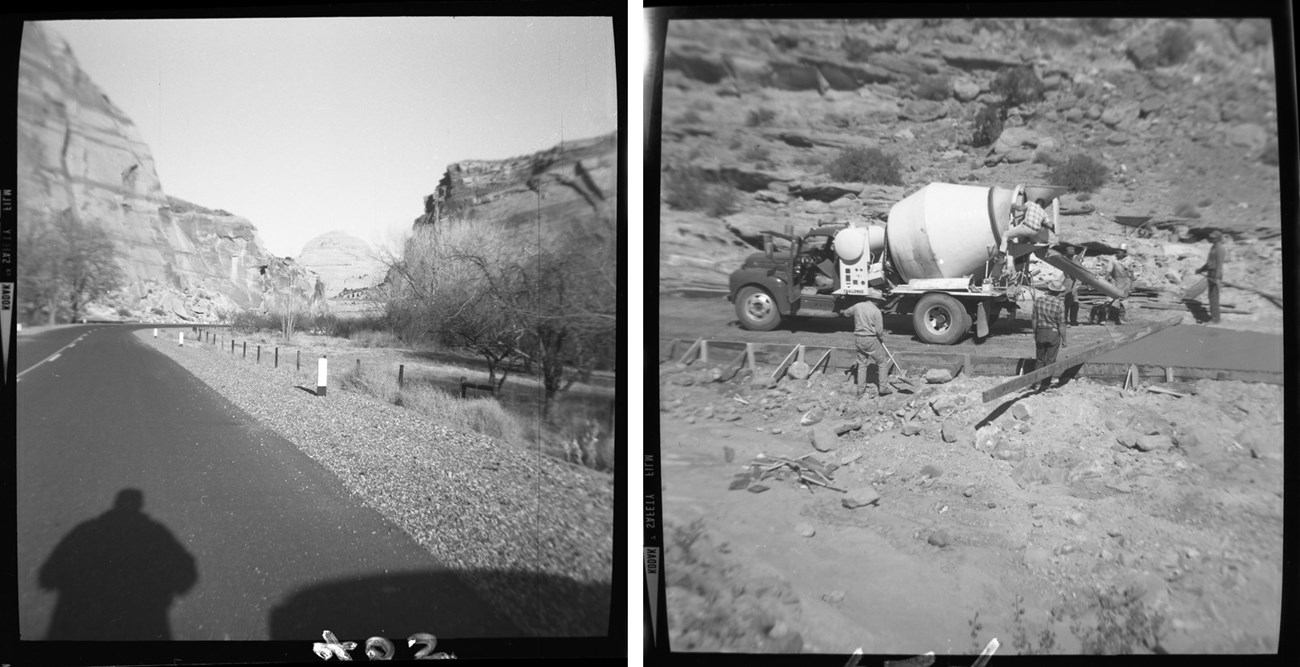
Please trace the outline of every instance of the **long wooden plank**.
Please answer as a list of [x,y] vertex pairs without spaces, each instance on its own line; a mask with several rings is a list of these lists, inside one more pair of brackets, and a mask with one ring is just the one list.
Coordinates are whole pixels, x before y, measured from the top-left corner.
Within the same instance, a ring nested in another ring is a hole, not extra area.
[[1182,315],[1154,323],[1118,339],[1098,344],[1073,355],[1064,360],[1054,363],[1008,381],[982,393],[982,401],[986,403],[1012,392],[1029,386],[1046,378],[1057,374],[1069,368],[1079,365],[1096,356],[1123,346],[1181,322]]

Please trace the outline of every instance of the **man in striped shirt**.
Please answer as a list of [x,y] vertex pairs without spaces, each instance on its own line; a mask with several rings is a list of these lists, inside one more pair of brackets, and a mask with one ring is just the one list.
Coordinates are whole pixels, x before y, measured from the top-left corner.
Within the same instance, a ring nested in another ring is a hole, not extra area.
[[[1042,292],[1026,287],[1021,296],[1032,302],[1032,317],[1035,336],[1036,368],[1041,368],[1056,362],[1060,348],[1067,346],[1067,328],[1064,302],[1061,297],[1065,288],[1062,281],[1056,280],[1046,285]],[[1040,391],[1048,389],[1051,383],[1051,375],[1041,382]]]
[[1052,224],[1046,211],[1047,201],[1040,198],[1033,202],[1016,203],[1012,204],[1013,224],[1003,236],[1000,251],[1006,253],[1009,239],[1018,238],[1033,239],[1045,225],[1051,228]]

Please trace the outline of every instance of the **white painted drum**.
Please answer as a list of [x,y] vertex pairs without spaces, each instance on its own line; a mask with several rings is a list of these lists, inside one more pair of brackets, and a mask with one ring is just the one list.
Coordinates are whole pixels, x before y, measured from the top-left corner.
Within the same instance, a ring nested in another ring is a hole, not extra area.
[[892,262],[903,280],[974,277],[977,281],[984,278],[989,245],[996,248],[1007,228],[1013,191],[1008,188],[932,183],[892,206],[888,220],[888,243]]

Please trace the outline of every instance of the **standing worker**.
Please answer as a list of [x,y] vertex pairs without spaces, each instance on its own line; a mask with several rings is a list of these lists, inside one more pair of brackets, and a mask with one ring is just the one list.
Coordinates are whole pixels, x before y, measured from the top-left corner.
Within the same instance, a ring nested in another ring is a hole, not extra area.
[[1224,266],[1226,262],[1226,249],[1223,244],[1221,231],[1213,230],[1209,235],[1212,245],[1206,264],[1199,269],[1197,273],[1204,273],[1207,278],[1211,319],[1211,323],[1220,324],[1220,307],[1219,298]]
[[861,397],[865,392],[869,361],[874,362],[878,372],[877,385],[878,395],[883,396],[893,393],[893,389],[885,382],[892,365],[883,346],[883,318],[879,308],[875,301],[884,301],[883,295],[875,289],[870,289],[866,295],[866,299],[840,311],[840,315],[854,318],[854,327],[855,345],[857,353],[857,396]]
[[[1060,348],[1068,345],[1067,340],[1064,302],[1060,296],[1065,290],[1064,284],[1059,280],[1046,284],[1043,293],[1026,286],[1021,293],[1023,299],[1032,300],[1032,317],[1035,340],[1035,348],[1036,368],[1041,368],[1056,362]],[[1039,391],[1044,391],[1050,387],[1052,377],[1050,376],[1042,380]]]
[[[1079,305],[1077,300],[1079,285],[1079,281],[1071,275],[1064,275],[1064,296],[1065,318],[1069,326],[1078,326],[1078,315]],[[1070,246],[1066,250],[1065,254],[1072,261],[1078,261],[1077,256],[1079,252],[1078,247]]]
[[1125,296],[1111,301],[1116,323],[1121,325],[1126,317],[1126,308],[1125,299],[1131,292],[1133,285],[1133,279],[1132,274],[1126,264],[1127,254],[1127,244],[1122,242],[1115,256],[1110,259],[1107,274],[1109,282]]

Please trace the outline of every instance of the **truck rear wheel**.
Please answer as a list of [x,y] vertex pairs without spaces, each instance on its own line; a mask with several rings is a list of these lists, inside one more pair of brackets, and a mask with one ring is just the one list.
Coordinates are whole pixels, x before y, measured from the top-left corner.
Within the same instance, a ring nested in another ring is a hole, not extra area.
[[954,344],[966,334],[972,323],[970,316],[960,302],[954,297],[940,293],[930,293],[921,298],[913,314],[913,323],[917,335],[924,343],[947,345]]
[[769,292],[762,288],[753,286],[748,286],[740,290],[735,301],[736,313],[741,326],[746,329],[756,331],[768,331],[777,328],[781,321],[781,315],[775,301]]

